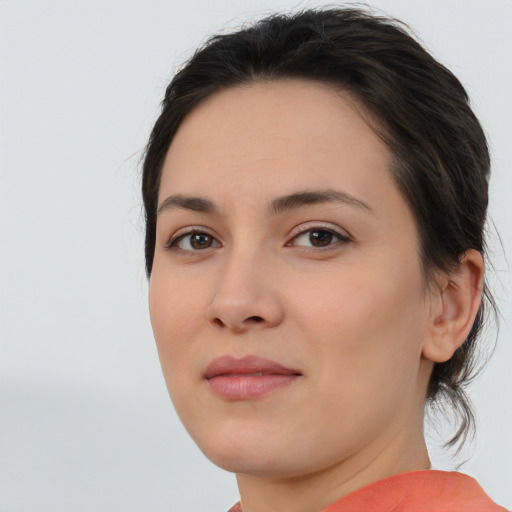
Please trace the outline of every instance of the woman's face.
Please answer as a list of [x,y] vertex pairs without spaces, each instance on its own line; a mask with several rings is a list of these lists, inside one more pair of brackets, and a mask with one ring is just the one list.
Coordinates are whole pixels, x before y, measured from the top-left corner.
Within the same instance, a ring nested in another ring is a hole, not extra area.
[[211,460],[227,470],[261,476],[300,476],[355,458],[368,461],[413,428],[420,428],[426,387],[431,364],[422,357],[422,347],[429,331],[430,310],[419,259],[419,239],[412,215],[391,177],[389,151],[360,116],[347,95],[314,81],[290,80],[235,87],[214,94],[187,116],[174,138],[164,163],[160,191],[155,255],[149,295],[152,324],[167,385],[178,414],[194,440]]

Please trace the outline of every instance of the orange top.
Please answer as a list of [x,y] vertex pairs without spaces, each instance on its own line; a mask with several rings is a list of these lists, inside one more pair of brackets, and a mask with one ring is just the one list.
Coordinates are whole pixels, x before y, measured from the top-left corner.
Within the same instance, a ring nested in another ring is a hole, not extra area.
[[[494,503],[482,489],[475,479],[459,472],[448,472],[433,470],[425,470],[399,474],[376,482],[362,488],[344,497],[326,508],[321,512],[507,512],[506,509]],[[242,512],[240,502],[228,512]]]

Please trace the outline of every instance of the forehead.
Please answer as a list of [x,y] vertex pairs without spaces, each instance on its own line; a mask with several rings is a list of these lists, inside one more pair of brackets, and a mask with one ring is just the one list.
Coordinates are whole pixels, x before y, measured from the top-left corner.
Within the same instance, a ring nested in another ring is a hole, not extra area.
[[174,193],[204,194],[209,191],[226,193],[230,191],[249,200],[259,193],[265,195],[274,190],[280,194],[292,193],[297,189],[343,187],[344,191],[356,196],[363,183],[370,184],[365,193],[378,199],[384,184],[395,188],[389,169],[391,158],[389,150],[370,127],[362,114],[363,109],[346,93],[326,84],[305,80],[280,80],[233,87],[217,92],[196,107],[184,120],[177,132],[170,147],[163,167],[160,197]]

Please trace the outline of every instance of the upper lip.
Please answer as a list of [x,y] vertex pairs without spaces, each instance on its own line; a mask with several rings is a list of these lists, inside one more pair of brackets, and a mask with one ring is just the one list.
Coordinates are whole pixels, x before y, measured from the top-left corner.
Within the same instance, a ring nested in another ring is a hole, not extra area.
[[301,373],[294,369],[286,367],[274,361],[262,357],[250,355],[239,358],[229,355],[216,358],[209,364],[205,371],[204,377],[207,379],[222,375],[234,375],[257,374],[300,375]]

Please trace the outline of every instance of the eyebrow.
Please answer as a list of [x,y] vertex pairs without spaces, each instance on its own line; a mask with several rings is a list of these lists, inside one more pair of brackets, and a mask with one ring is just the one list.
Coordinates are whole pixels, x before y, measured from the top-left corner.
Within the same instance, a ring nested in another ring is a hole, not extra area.
[[270,210],[274,213],[280,213],[292,209],[298,208],[307,205],[330,202],[337,202],[356,207],[365,210],[369,212],[373,212],[370,206],[364,202],[347,193],[331,189],[323,190],[307,190],[301,191],[277,198],[270,203]]
[[178,195],[171,195],[162,202],[158,208],[157,215],[161,214],[162,212],[177,209],[184,209],[202,213],[218,213],[218,209],[214,203],[208,199],[201,197],[197,197]]
[[[269,203],[269,211],[274,214],[278,214],[293,209],[308,205],[330,202],[337,202],[352,206],[371,212],[374,212],[369,205],[362,201],[347,193],[331,189],[324,190],[308,190],[300,191],[274,199]],[[198,196],[170,195],[158,206],[157,215],[169,210],[178,209],[183,209],[206,214],[219,213],[218,207],[210,200],[206,198]]]

